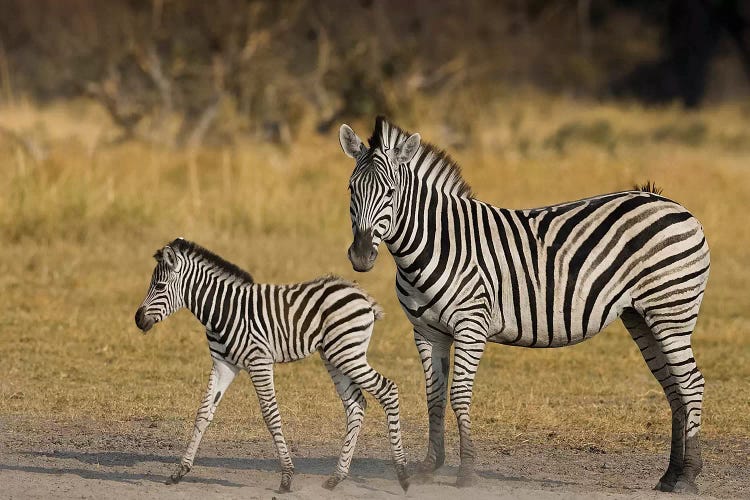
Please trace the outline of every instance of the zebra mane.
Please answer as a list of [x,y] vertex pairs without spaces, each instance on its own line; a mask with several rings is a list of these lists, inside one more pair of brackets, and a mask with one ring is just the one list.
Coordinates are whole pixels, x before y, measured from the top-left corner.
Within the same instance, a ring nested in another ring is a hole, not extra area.
[[635,184],[634,190],[639,191],[650,193],[658,195],[661,195],[663,191],[662,188],[656,186],[655,182],[648,180],[645,184]]
[[[435,168],[433,178],[441,178],[446,174],[447,180],[443,188],[447,191],[454,193],[461,197],[473,197],[474,193],[471,187],[463,178],[460,165],[444,150],[430,143],[422,141],[414,158],[424,156],[431,157],[430,161],[422,162],[418,169]],[[390,148],[394,147],[403,140],[413,134],[389,122],[383,115],[376,117],[375,127],[372,135],[368,141],[370,148],[379,148],[383,146]]]
[[211,265],[227,274],[247,283],[254,283],[253,277],[246,271],[236,265],[229,262],[207,249],[193,242],[181,238],[177,238],[168,245],[173,249],[177,251],[186,252],[200,257]]

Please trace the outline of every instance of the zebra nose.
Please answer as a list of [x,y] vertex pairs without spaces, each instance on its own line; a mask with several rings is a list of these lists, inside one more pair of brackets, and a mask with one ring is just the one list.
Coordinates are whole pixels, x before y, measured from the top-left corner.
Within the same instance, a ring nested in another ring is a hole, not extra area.
[[375,260],[378,254],[377,249],[373,248],[366,249],[363,251],[359,249],[355,248],[355,244],[351,244],[348,250],[347,254],[350,260],[355,258],[359,258],[365,260]]
[[362,253],[358,252],[353,245],[349,247],[348,256],[354,270],[358,272],[366,272],[373,268],[377,255],[377,250],[372,248],[366,250]]
[[145,308],[146,307],[140,306],[136,312],[135,317],[135,321],[136,325],[139,329],[144,330],[145,326],[144,322],[145,314]]
[[361,272],[369,271],[373,267],[377,254],[377,250],[373,245],[373,233],[372,228],[364,231],[355,230],[354,239],[348,251],[348,257],[353,266],[354,270]]

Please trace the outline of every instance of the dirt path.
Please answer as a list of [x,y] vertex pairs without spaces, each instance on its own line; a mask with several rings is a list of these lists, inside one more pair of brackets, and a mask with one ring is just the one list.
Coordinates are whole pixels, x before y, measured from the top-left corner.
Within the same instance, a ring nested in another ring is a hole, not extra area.
[[[207,438],[193,470],[178,486],[167,486],[162,483],[180,456],[184,443],[160,438],[158,433],[131,435],[104,431],[92,436],[54,427],[48,434],[30,434],[12,430],[0,425],[0,498],[160,498],[255,498],[272,499],[363,498],[388,499],[404,497],[385,451],[363,445],[357,451],[349,479],[339,485],[333,494],[320,486],[336,463],[337,447],[298,449],[294,451],[296,471],[292,493],[282,495],[276,492],[279,480],[278,467],[269,443],[217,442]],[[523,447],[512,450],[481,449],[480,482],[473,488],[457,490],[453,485],[456,473],[455,459],[440,470],[433,484],[413,484],[405,498],[463,498],[478,500],[494,498],[547,499],[576,498],[652,498],[675,499],[681,496],[654,492],[650,489],[667,461],[666,455],[641,453],[604,453],[600,450],[545,449],[541,447]],[[750,498],[750,467],[747,463],[748,442],[731,445],[708,445],[709,453],[725,452],[726,459],[708,459],[699,483],[704,497],[731,498]]]

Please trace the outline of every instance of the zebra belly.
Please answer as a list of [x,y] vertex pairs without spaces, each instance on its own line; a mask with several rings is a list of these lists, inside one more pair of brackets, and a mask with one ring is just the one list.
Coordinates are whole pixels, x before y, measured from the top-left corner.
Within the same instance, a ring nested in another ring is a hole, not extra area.
[[[584,332],[581,328],[571,329],[570,334],[562,328],[553,329],[550,336],[550,330],[545,327],[536,331],[536,336],[533,335],[530,324],[528,331],[523,331],[520,336],[516,328],[509,328],[494,334],[490,334],[488,341],[500,344],[534,348],[552,348],[563,347],[577,344],[591,338],[600,332],[618,318],[624,308],[617,308],[612,311],[601,328],[591,328]],[[560,316],[558,325],[562,325],[562,316]]]
[[250,369],[253,364],[259,361],[278,363],[292,362],[306,358],[319,349],[322,336],[319,328],[310,328],[308,332],[291,335],[286,330],[279,328],[274,328],[271,334],[245,331],[227,334],[208,331],[206,333],[212,355],[218,357],[235,366],[245,369]]
[[520,304],[516,306],[510,298],[501,297],[493,309],[488,334],[488,341],[496,343],[536,348],[545,348],[562,347],[579,343],[597,334],[618,318],[625,308],[631,306],[631,293],[622,293],[616,301],[611,303],[612,291],[608,290],[598,299],[592,302],[593,306],[587,306],[588,296],[583,289],[576,290],[572,301],[567,309],[563,307],[565,289],[561,288],[552,294],[552,306],[548,307],[546,300],[547,294],[542,292],[533,297],[524,296]]

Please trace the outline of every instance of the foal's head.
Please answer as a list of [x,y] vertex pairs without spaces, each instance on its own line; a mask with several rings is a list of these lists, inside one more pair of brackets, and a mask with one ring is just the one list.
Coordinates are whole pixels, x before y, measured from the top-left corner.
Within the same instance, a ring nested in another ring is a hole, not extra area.
[[175,250],[170,244],[157,251],[154,256],[157,262],[151,280],[149,289],[143,302],[136,312],[135,319],[136,324],[143,332],[147,332],[152,326],[183,307],[184,303],[182,285],[181,272],[185,266],[184,257],[181,252]]

